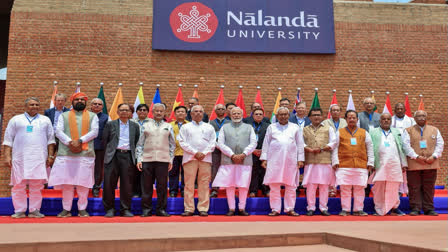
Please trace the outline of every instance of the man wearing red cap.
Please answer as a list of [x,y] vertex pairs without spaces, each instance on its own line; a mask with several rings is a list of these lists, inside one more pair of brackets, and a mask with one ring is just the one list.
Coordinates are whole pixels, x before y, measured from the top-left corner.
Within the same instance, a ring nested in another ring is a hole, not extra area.
[[63,211],[58,214],[58,217],[67,217],[71,216],[71,210],[75,187],[78,195],[78,215],[81,217],[88,217],[89,215],[86,210],[88,201],[88,194],[94,183],[94,166],[95,156],[93,140],[98,136],[98,118],[95,113],[90,112],[86,110],[87,96],[83,93],[79,92],[72,95],[70,98],[73,108],[69,111],[64,113],[59,117],[56,128],[56,136],[60,142],[56,159],[50,174],[49,185],[62,189],[63,199],[62,198]]

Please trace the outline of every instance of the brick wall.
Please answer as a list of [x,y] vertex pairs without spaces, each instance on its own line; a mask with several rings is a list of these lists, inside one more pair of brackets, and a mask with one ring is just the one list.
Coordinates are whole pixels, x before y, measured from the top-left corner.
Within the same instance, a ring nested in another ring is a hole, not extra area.
[[[386,91],[390,91],[392,104],[404,101],[404,93],[409,92],[412,111],[417,109],[419,101],[418,93],[424,95],[426,109],[429,113],[429,121],[440,129],[443,136],[448,140],[448,102],[447,33],[448,7],[439,5],[411,4],[385,4],[362,2],[335,2],[336,55],[262,54],[210,53],[151,51],[152,21],[152,2],[144,0],[125,1],[87,0],[15,0],[11,22],[8,62],[8,80],[6,88],[5,113],[6,120],[23,111],[23,99],[34,94],[40,97],[44,107],[49,104],[54,80],[59,81],[59,90],[66,93],[74,92],[76,81],[81,81],[81,89],[91,97],[98,95],[99,82],[104,82],[107,102],[110,107],[118,87],[117,83],[122,82],[125,101],[134,103],[139,81],[144,82],[145,100],[151,101],[156,84],[160,84],[162,101],[171,106],[176,94],[178,82],[184,84],[183,92],[185,99],[192,95],[194,84],[199,85],[199,98],[209,114],[218,95],[220,85],[225,85],[225,101],[235,101],[239,85],[245,86],[243,91],[247,106],[254,100],[257,85],[261,87],[262,99],[269,114],[272,110],[278,87],[282,87],[282,95],[294,100],[297,87],[301,87],[304,100],[311,103],[314,88],[318,86],[320,102],[325,109],[329,106],[333,89],[337,90],[338,101],[345,107],[349,88],[353,91],[356,108],[360,109],[362,100],[374,90],[379,109],[383,109]],[[0,195],[8,195],[9,172],[3,165],[0,174]],[[447,154],[445,150],[437,183],[445,185],[447,176]]]

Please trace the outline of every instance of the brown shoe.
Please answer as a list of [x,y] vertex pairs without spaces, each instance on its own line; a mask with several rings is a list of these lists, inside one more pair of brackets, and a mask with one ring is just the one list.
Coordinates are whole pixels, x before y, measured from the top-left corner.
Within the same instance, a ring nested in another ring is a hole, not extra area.
[[208,215],[209,214],[205,211],[200,211],[199,214],[199,216],[203,217],[207,217]]
[[249,216],[250,214],[243,209],[244,210],[239,210],[239,211],[238,215],[241,216]]
[[195,214],[192,212],[185,211],[185,212],[181,214],[181,216],[186,217],[192,216]]
[[286,213],[288,216],[292,216],[296,217],[300,215],[299,214],[293,210],[291,210]]
[[269,213],[268,216],[278,216],[281,214],[279,212],[273,211]]
[[235,214],[235,210],[230,209],[227,213],[226,216],[234,216]]
[[253,198],[256,197],[256,194],[252,192],[252,193],[249,194],[249,198]]

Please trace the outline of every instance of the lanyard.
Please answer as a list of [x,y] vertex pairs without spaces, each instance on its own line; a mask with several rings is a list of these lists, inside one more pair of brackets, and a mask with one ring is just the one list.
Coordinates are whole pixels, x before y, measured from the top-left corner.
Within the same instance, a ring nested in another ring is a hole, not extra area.
[[333,120],[334,125],[336,130],[338,130],[340,122],[340,119],[337,123]]
[[218,129],[222,129],[221,128],[226,120],[226,118],[224,118],[220,124],[218,119],[215,119],[215,121],[218,127]]
[[257,132],[259,131],[262,124],[261,122],[258,126],[258,127],[255,126],[255,122],[253,122],[253,127],[255,131],[255,133],[259,133]]
[[34,120],[38,118],[38,113],[33,119],[29,120],[31,119],[26,115],[28,114],[24,114],[26,118],[30,124],[31,125]]
[[383,129],[382,131],[383,133],[386,138],[390,135],[391,131],[389,128],[389,130],[386,135],[386,133]]
[[356,135],[357,129],[358,131],[358,128],[352,133],[348,128],[347,126],[346,129],[349,133],[350,133],[353,138],[355,133]]
[[179,129],[182,127],[183,123],[182,122],[178,122],[177,124]]
[[143,126],[144,122],[144,120],[140,121],[137,122],[141,125],[139,126]]
[[372,121],[373,116],[373,112],[371,115],[369,112],[368,116],[369,114],[369,121]]
[[422,138],[423,136],[423,128],[420,128],[421,136]]
[[299,119],[297,116],[297,121],[299,126],[301,127],[303,123],[304,124],[305,123],[305,119]]

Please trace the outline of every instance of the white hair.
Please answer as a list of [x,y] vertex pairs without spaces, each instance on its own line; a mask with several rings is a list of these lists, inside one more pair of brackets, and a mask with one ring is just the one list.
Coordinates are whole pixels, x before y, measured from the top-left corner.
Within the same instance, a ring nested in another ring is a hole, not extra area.
[[163,107],[164,111],[166,108],[166,106],[164,104],[160,103],[156,103],[155,105],[154,103],[152,110],[154,111],[156,107]]
[[235,110],[238,110],[242,112],[244,111],[239,107],[235,107],[231,109],[230,113],[231,113]]
[[223,106],[225,110],[225,105],[223,104],[216,104],[214,108],[215,111],[218,107],[219,106]]
[[202,105],[196,105],[192,107],[191,110],[192,111],[194,111],[196,107],[200,108],[203,113],[204,111],[204,109]]
[[286,110],[288,113],[289,115],[289,109],[285,107],[279,107],[276,112],[277,115],[280,111],[281,110]]
[[416,117],[417,113],[421,113],[419,112],[424,113],[425,116],[427,116],[427,112],[423,110],[418,110],[414,112],[414,117]]

